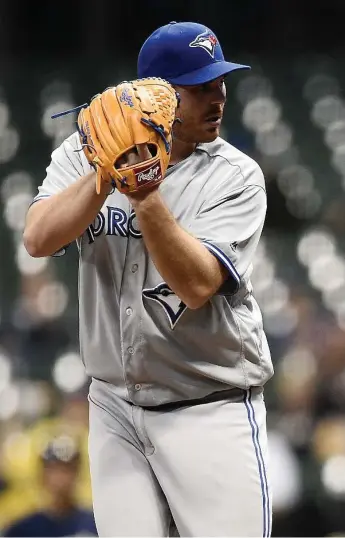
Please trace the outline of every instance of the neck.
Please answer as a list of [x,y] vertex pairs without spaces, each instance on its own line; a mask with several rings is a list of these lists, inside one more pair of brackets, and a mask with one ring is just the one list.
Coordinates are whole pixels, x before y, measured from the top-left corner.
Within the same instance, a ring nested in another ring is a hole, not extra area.
[[185,142],[175,137],[173,141],[170,162],[169,160],[169,164],[172,165],[176,164],[185,159],[194,152],[197,144],[195,143],[191,143]]
[[74,501],[72,497],[58,498],[54,497],[49,504],[46,511],[54,516],[63,516],[69,513],[74,506]]

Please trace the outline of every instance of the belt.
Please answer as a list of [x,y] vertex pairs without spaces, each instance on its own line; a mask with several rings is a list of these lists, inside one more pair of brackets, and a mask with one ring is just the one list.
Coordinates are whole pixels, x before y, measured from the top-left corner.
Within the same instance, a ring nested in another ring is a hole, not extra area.
[[[215,392],[201,398],[177,401],[160,404],[153,406],[141,406],[144,410],[158,411],[171,411],[179,409],[185,407],[200,405],[211,403],[223,400],[227,400],[235,402],[242,401],[247,393],[247,390],[242,389],[235,387],[233,388]],[[262,392],[262,387],[254,387],[250,390],[257,392]]]

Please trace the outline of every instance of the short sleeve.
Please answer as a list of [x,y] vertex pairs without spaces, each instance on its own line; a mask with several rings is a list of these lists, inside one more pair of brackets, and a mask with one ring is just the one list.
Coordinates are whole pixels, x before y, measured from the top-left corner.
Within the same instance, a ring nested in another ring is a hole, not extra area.
[[38,193],[32,202],[34,202],[60,192],[76,181],[80,177],[90,172],[91,168],[84,155],[80,145],[77,133],[73,133],[70,137],[65,140],[61,145],[52,152],[50,163],[46,169],[46,175],[42,183],[38,189]]
[[[219,293],[232,294],[237,292],[241,284],[241,280],[251,266],[252,262],[262,231],[266,214],[267,202],[265,188],[260,184],[245,185],[227,193],[223,183],[216,191],[219,196],[205,202],[197,215],[191,230],[194,236],[201,240],[211,253],[217,257],[229,271],[229,278],[221,289]],[[260,168],[258,172],[262,175]]]
[[[52,152],[50,163],[46,169],[46,175],[42,183],[38,188],[38,193],[33,200],[34,203],[42,199],[47,198],[62,191],[79,179],[91,171],[91,167],[88,162],[83,152],[79,141],[79,137],[77,133],[73,133],[70,137],[63,141],[61,145]],[[68,246],[66,246],[54,254],[53,257],[58,257],[64,255]]]

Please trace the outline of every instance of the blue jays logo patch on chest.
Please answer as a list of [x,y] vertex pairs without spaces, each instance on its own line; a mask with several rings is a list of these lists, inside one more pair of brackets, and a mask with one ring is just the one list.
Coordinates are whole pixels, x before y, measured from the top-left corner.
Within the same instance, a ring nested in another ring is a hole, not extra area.
[[167,316],[170,324],[171,329],[173,329],[180,318],[187,308],[187,307],[173,291],[169,287],[166,283],[162,283],[154,288],[148,289],[144,289],[143,292],[144,297],[154,301],[161,305]]

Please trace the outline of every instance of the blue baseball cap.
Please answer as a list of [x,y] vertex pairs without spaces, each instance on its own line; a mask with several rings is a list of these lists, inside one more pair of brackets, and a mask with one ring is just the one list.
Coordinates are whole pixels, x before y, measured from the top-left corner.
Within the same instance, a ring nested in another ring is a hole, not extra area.
[[184,85],[193,85],[205,83],[238,69],[250,69],[250,66],[225,61],[219,41],[213,32],[204,25],[192,22],[178,22],[174,21],[157,29],[146,39],[139,52],[137,69],[139,78],[154,77],[160,77],[173,84]]

